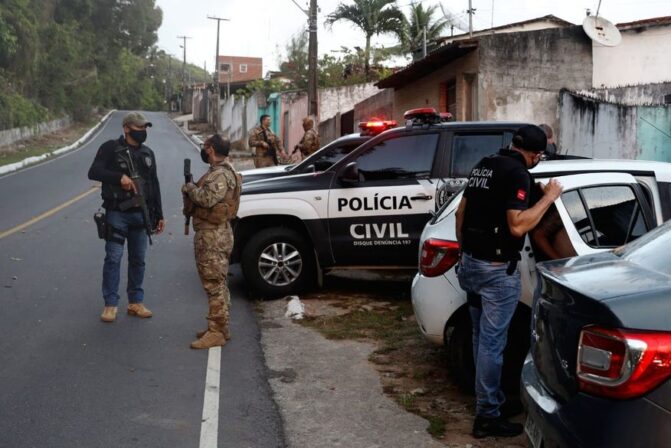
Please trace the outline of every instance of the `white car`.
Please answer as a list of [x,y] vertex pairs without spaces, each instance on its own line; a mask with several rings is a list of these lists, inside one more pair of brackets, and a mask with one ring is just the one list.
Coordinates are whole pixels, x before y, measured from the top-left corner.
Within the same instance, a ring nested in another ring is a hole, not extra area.
[[[555,204],[574,250],[579,255],[608,250],[630,241],[671,218],[671,164],[663,162],[578,159],[543,162],[531,171],[536,180],[543,182],[556,177],[563,185],[564,191]],[[412,282],[412,303],[420,330],[429,341],[446,346],[451,373],[462,387],[471,390],[474,374],[471,337],[471,323],[464,291],[460,288],[455,271],[459,250],[455,234],[455,213],[462,195],[461,191],[443,205],[424,229],[420,239],[419,272]],[[529,344],[530,307],[537,280],[534,248],[527,235],[519,264],[522,281],[521,300],[510,328],[504,362],[502,383],[505,389],[513,391],[519,386],[519,375]]]

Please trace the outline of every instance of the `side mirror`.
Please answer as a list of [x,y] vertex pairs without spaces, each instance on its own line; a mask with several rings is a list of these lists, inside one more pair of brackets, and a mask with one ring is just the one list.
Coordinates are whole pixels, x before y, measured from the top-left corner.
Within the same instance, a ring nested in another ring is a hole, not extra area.
[[359,174],[356,162],[351,162],[345,166],[339,177],[340,181],[345,185],[356,185],[359,181]]

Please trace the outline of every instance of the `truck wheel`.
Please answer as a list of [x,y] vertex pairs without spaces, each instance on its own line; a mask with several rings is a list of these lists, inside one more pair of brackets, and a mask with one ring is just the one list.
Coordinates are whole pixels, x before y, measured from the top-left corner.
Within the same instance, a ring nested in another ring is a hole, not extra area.
[[244,248],[242,253],[241,266],[246,280],[254,291],[263,297],[273,298],[305,291],[314,283],[316,276],[316,263],[313,251],[302,236],[297,232],[287,228],[278,227],[265,230],[262,230],[251,238]]

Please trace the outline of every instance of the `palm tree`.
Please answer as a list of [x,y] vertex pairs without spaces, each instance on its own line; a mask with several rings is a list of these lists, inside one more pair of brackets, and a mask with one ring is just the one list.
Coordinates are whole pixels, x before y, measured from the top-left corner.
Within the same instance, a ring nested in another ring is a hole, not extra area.
[[393,33],[397,34],[402,27],[404,22],[404,17],[402,13],[396,5],[396,0],[353,0],[353,4],[347,5],[341,3],[337,6],[335,11],[328,15],[325,23],[330,26],[334,23],[342,20],[351,22],[361,29],[365,33],[366,43],[364,53],[366,79],[369,80],[370,70],[370,60],[371,40],[372,36],[387,33]]
[[413,2],[410,6],[410,11],[408,17],[404,19],[404,23],[403,32],[401,38],[402,45],[407,53],[411,53],[418,48],[422,46],[424,38],[424,31],[426,28],[426,40],[428,41],[439,38],[450,23],[445,17],[434,21],[433,16],[438,6],[433,5],[426,8],[420,3]]

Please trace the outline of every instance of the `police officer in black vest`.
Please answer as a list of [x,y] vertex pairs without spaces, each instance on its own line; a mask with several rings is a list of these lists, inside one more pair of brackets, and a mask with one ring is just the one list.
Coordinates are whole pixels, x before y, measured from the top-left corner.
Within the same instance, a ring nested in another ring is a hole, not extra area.
[[535,227],[543,215],[561,193],[563,186],[553,178],[546,186],[541,186],[544,195],[534,204],[530,205],[532,179],[528,170],[537,165],[546,147],[546,135],[539,126],[527,125],[517,130],[509,149],[501,149],[497,154],[483,158],[471,171],[465,193],[456,213],[456,230],[462,253],[458,274],[460,285],[467,293],[473,328],[473,348],[476,371],[476,416],[473,428],[474,437],[479,438],[491,436],[512,437],[524,431],[521,424],[510,422],[499,412],[505,398],[500,386],[501,373],[508,328],[519,300],[521,289],[520,273],[517,266],[526,233]]
[[116,140],[109,140],[100,147],[88,173],[89,179],[101,181],[103,205],[106,211],[105,249],[106,253],[103,269],[102,291],[105,304],[101,319],[105,322],[113,322],[116,318],[117,308],[120,297],[118,293],[120,278],[120,269],[125,240],[128,242],[128,280],[127,291],[129,304],[127,311],[129,315],[145,318],[152,316],[152,312],[144,306],[144,296],[143,283],[145,268],[145,256],[148,242],[152,233],[161,234],[165,226],[162,209],[160,189],[157,175],[156,160],[153,151],[143,144],[147,137],[147,128],[153,126],[141,113],[132,112],[123,117],[123,135]]

